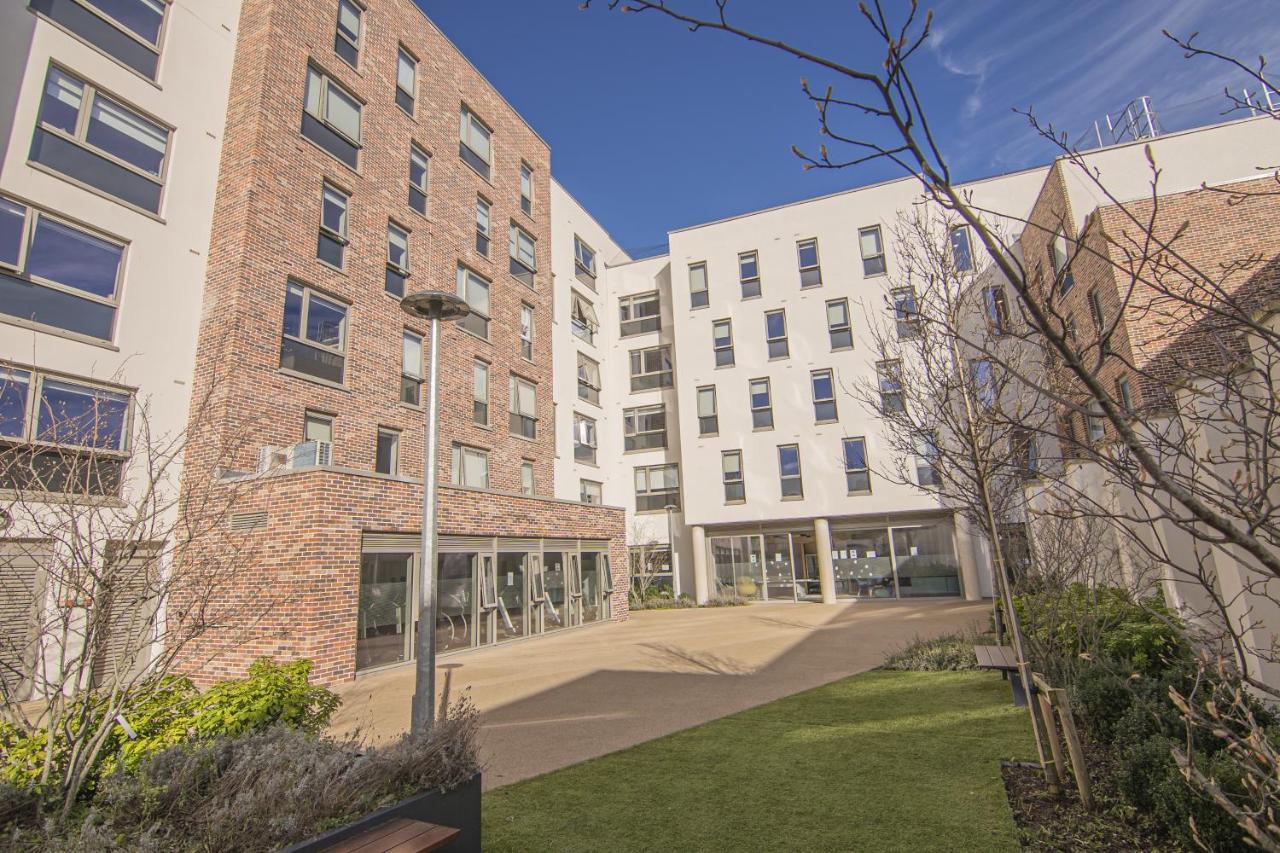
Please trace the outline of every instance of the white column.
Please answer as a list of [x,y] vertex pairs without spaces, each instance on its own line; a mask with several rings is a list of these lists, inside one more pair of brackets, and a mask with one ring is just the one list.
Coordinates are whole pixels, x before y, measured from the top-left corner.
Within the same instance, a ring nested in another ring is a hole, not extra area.
[[836,595],[832,554],[832,547],[829,523],[826,518],[814,518],[815,541],[821,596],[824,604],[834,604],[836,600]]
[[695,601],[699,604],[705,604],[709,598],[709,575],[706,557],[705,529],[701,526],[690,527],[692,555],[694,588]]
[[[953,518],[953,530],[956,555],[959,565],[964,595],[966,600],[974,601],[982,599],[982,594],[978,562],[978,544],[963,516],[957,513]],[[995,570],[991,556],[992,552],[988,548],[982,550],[988,564],[988,572],[993,574]],[[993,590],[998,589],[994,577],[992,583]]]

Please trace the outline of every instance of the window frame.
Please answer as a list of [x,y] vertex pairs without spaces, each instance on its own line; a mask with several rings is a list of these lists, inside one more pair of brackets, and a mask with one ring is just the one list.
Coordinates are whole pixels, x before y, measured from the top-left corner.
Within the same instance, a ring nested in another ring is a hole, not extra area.
[[[512,220],[509,225],[509,271],[515,279],[531,289],[535,289],[537,273],[537,242],[536,238],[516,222]],[[520,236],[527,238],[530,247],[532,259],[532,266],[519,257],[520,245]],[[525,274],[528,280],[524,279]]]
[[[959,224],[951,227],[948,231],[953,267],[957,272],[970,272],[974,270],[976,265],[972,249],[972,243],[969,224]],[[956,241],[958,235],[963,237],[962,245]],[[961,254],[963,254],[964,264],[961,263]]]
[[[624,445],[624,453],[639,452],[668,448],[668,437],[666,407],[664,403],[658,403],[624,408],[622,414]],[[659,416],[662,424],[661,429],[653,429],[650,424],[646,423],[650,428],[640,429],[642,422],[655,416]],[[650,443],[641,437],[661,435],[661,443]]]
[[[603,505],[603,482],[580,478],[580,495],[579,502],[588,505]],[[596,486],[595,490],[599,499],[594,501],[589,499],[591,496],[586,487],[589,484]]]
[[[492,373],[491,365],[483,359],[475,358],[473,362],[472,402],[472,424],[489,429],[492,425],[491,415]],[[478,387],[480,375],[484,377],[484,394],[482,400]],[[483,418],[479,417],[482,412]]]
[[[738,254],[739,279],[742,299],[745,300],[758,298],[762,296],[762,280],[758,250],[749,250]],[[749,257],[755,271],[753,276],[745,275],[744,266]]]
[[[376,431],[377,439],[377,448],[375,454],[375,473],[391,476],[399,476],[399,457],[401,430],[388,427],[379,426]],[[385,471],[379,470],[382,451],[382,441],[383,437],[390,437],[391,441],[390,449],[389,470]]]
[[[402,42],[397,45],[397,54],[395,84],[395,101],[397,106],[407,115],[411,118],[415,116],[418,81],[418,70],[420,66],[420,61]],[[412,84],[412,91],[404,89],[400,79],[401,62],[407,58],[409,65],[413,77]],[[401,100],[408,100],[408,105],[403,104]]]
[[521,159],[520,166],[519,182],[520,204],[520,209],[526,215],[533,218],[534,194],[533,168],[525,161]]
[[[286,304],[290,288],[296,288],[302,291],[302,302],[299,314],[299,336],[289,335],[284,330],[284,311],[282,310],[281,340],[287,340],[337,356],[342,359],[342,380],[338,382],[281,365],[279,369],[290,375],[332,386],[346,387],[346,343],[348,342],[351,304],[330,295],[294,278],[288,278],[286,282]],[[335,346],[311,340],[306,335],[312,302],[316,299],[342,309],[344,318],[339,326],[339,344]]]
[[[839,418],[834,379],[834,368],[822,368],[811,371],[811,395],[814,407],[815,424],[825,424],[838,422]],[[830,397],[820,398],[818,394],[817,381],[824,376],[830,387]],[[831,417],[822,417],[823,405],[830,405]]]
[[[825,316],[829,337],[832,352],[846,351],[854,349],[849,302],[847,297],[842,297],[835,299],[827,300],[825,304]],[[837,325],[832,325],[830,311],[833,306],[840,306],[844,316],[843,324]],[[849,340],[847,345],[837,345],[837,335],[847,335]]]
[[[595,345],[595,335],[600,330],[598,315],[595,311],[593,303],[575,290],[571,290],[570,306],[571,310],[571,331],[578,338],[591,345]],[[579,311],[580,305],[583,310]]]
[[[457,282],[456,295],[460,296],[470,307],[470,313],[456,321],[457,325],[466,332],[484,341],[490,341],[490,326],[492,318],[490,313],[480,311],[467,297],[470,283],[473,278],[483,287],[490,312],[492,308],[492,281],[477,272],[470,267],[460,263],[457,267],[456,278]],[[481,324],[482,332],[472,327]]]
[[[363,47],[365,32],[365,17],[367,10],[363,5],[355,0],[338,0],[337,6],[338,14],[335,23],[335,32],[334,51],[336,55],[354,69],[358,70]],[[352,7],[359,23],[359,28],[354,42],[343,32],[341,26],[343,5]],[[350,46],[355,55],[355,62],[351,61],[338,46],[339,40]]]
[[[575,232],[574,237],[574,252],[575,276],[590,288],[596,289],[598,276],[597,267],[598,253]],[[583,257],[584,251],[589,255],[586,262]]]
[[[881,400],[881,410],[882,414],[905,411],[906,400],[903,388],[901,369],[901,359],[889,359],[875,362],[877,384]],[[888,403],[888,399],[896,399],[896,404],[891,407]]]
[[[125,386],[111,384],[74,375],[4,361],[0,361],[0,381],[11,381],[4,374],[20,373],[26,375],[26,399],[23,405],[23,429],[21,435],[0,437],[0,446],[14,446],[52,449],[106,456],[117,459],[127,459],[132,453],[136,390]],[[124,398],[124,413],[121,423],[119,447],[106,447],[66,443],[41,438],[39,421],[45,380]]]
[[[635,466],[633,476],[633,487],[635,487],[636,514],[664,512],[667,505],[675,506],[675,512],[681,509],[682,503],[680,467],[678,463],[657,463],[659,464]],[[671,488],[653,488],[654,476],[657,475],[665,479],[665,473],[669,469],[675,472],[675,486]],[[650,501],[643,501],[647,508],[641,509],[642,499],[655,497],[653,496],[665,496],[665,501],[662,507],[649,507]],[[644,479],[644,489],[639,488],[639,481],[642,474]]]
[[522,458],[519,466],[520,476],[520,495],[528,497],[536,496],[536,472],[534,460]]
[[[745,474],[743,466],[743,451],[739,449],[730,449],[721,451],[722,463],[722,481],[725,505],[734,505],[746,503],[745,480]],[[729,467],[728,463],[731,458],[736,458],[736,477]]]
[[82,41],[120,65],[154,83],[158,81],[160,59],[163,53],[169,23],[172,0],[158,0],[163,7],[155,41],[149,39],[89,0],[73,0],[73,4],[117,31],[149,52],[156,59],[149,72],[131,63],[124,57],[118,56],[109,46],[98,43],[88,34],[80,31],[72,22],[60,20],[52,13],[57,7],[39,8],[28,1],[28,8],[35,14]]
[[[579,350],[576,354],[577,364],[577,399],[599,406],[602,387],[602,381],[599,362]],[[591,370],[594,369],[595,379],[595,384],[592,384]]]
[[1053,233],[1047,245],[1050,264],[1057,282],[1057,288],[1060,296],[1066,296],[1074,286],[1074,281],[1070,266],[1070,247],[1065,226],[1061,226]]
[[909,286],[895,287],[890,290],[890,300],[896,326],[897,335],[899,339],[910,339],[919,335],[922,323],[917,294],[914,287]]
[[[402,331],[402,355],[400,403],[415,408],[421,408],[423,402],[422,387],[424,379],[422,362],[425,357],[425,337],[405,327]],[[405,349],[404,344],[411,339],[415,340],[419,355],[419,362],[416,373],[409,372],[405,363]],[[410,387],[414,388],[413,396],[416,402],[411,402],[405,399],[406,391]]]
[[[887,274],[887,255],[881,225],[876,224],[858,228],[858,243],[863,266],[863,278],[869,278]],[[864,243],[864,236],[869,236],[875,234],[879,252],[868,255]],[[878,263],[879,268],[875,269]]]
[[[422,146],[415,142],[410,141],[410,164],[408,182],[408,205],[410,209],[422,216],[428,217],[430,209],[429,202],[430,175],[431,169],[431,154]],[[415,155],[421,160],[422,178],[421,184],[415,184],[413,180],[413,171],[415,164]],[[421,207],[415,202],[415,193],[421,196]]]
[[[521,302],[520,311],[520,323],[519,336],[521,344],[521,357],[525,360],[530,362],[534,361],[534,350],[536,334],[535,324],[536,320],[536,312],[535,307],[526,302]],[[528,318],[527,329],[527,337],[525,319]]]
[[[753,432],[770,431],[775,428],[775,422],[772,404],[772,396],[771,379],[767,377],[758,377],[748,380],[748,401],[753,423]],[[766,401],[763,405],[758,405],[755,398],[757,394],[756,386],[763,383],[763,391]]]
[[[873,492],[867,444],[865,436],[848,436],[841,439],[842,460],[846,477],[846,494],[849,496],[869,494]],[[860,446],[862,467],[850,466],[849,451],[850,446]],[[854,477],[865,478],[866,485],[865,489],[853,487]]]
[[[518,438],[533,441],[537,440],[538,434],[537,395],[537,382],[511,372],[509,380],[509,433]],[[521,390],[527,387],[533,397],[533,407],[531,412],[525,412],[521,406]]]
[[[764,312],[765,330],[765,337],[768,360],[773,361],[786,359],[790,357],[788,333],[787,328],[786,312],[784,308],[779,308]],[[782,329],[781,334],[777,336],[772,335],[769,329],[771,319],[781,317]]]
[[[351,194],[333,182],[322,178],[321,210],[317,248],[317,260],[329,267],[342,271],[346,270],[346,249],[349,244],[349,223]],[[325,223],[325,210],[330,198],[330,194],[340,198],[342,203],[342,227],[340,231],[329,228]],[[340,263],[335,265],[321,255],[320,248],[326,239],[336,245]]]
[[[463,103],[460,108],[460,133],[459,142],[460,148],[459,155],[465,164],[486,181],[490,180],[493,163],[493,129],[481,119],[476,114],[467,104]],[[484,131],[488,150],[488,157],[483,156],[473,148],[468,139],[475,130],[477,125]],[[466,156],[462,148],[484,166],[483,171]],[[464,121],[466,125],[466,130],[461,129]]]
[[[732,322],[732,318],[723,318],[712,321],[712,335],[713,353],[716,369],[734,367],[736,363],[734,348]],[[727,330],[727,343],[719,343],[717,336],[717,330],[722,327]],[[727,356],[721,355],[727,352]]]
[[[699,261],[688,265],[689,286],[691,310],[709,307],[709,291],[708,264],[704,261]],[[696,269],[701,271],[702,286],[700,290],[694,288],[694,273]]]
[[[620,326],[619,331],[621,338],[660,331],[662,327],[661,318],[661,296],[658,290],[620,296],[618,301]],[[650,303],[655,306],[655,313],[636,317],[636,307]]]
[[[313,61],[307,61],[304,77],[303,105],[304,125],[300,135],[353,170],[358,171],[360,153],[363,147],[363,110],[367,104]],[[355,105],[358,116],[358,139],[353,139],[329,120],[328,115],[329,100],[327,95],[332,86]],[[355,149],[354,163],[349,162],[306,134],[305,124],[305,116],[309,116]],[[313,71],[321,83],[319,99],[322,115],[318,115],[309,109],[307,91]]]
[[[411,248],[410,250],[411,231],[392,219],[388,219],[386,234],[386,245],[384,291],[397,298],[402,298],[407,290],[408,280],[411,276],[410,264]],[[395,231],[403,235],[404,249],[404,266],[397,264],[391,258],[393,245],[392,236]],[[397,287],[393,288],[393,282],[398,282]]]
[[[717,436],[719,432],[718,411],[718,393],[715,385],[705,385],[697,388],[695,392],[695,409],[697,413],[699,424],[699,437]],[[704,392],[710,392],[711,407],[711,415],[703,415],[701,404]],[[708,430],[708,426],[713,427]]]
[[[598,429],[597,420],[574,410],[573,416],[574,458],[575,463],[598,465]],[[589,436],[590,442],[583,440]]]
[[[780,501],[804,500],[803,473],[802,462],[800,452],[800,447],[798,443],[790,443],[777,445],[777,452],[780,493]],[[784,474],[784,462],[783,457],[784,451],[793,451],[795,456],[796,473],[791,475]],[[794,480],[798,487],[798,492],[794,494],[787,494],[787,484],[788,480]]]
[[[822,286],[821,265],[818,238],[812,237],[796,241],[798,270],[800,278],[800,285],[802,290],[817,288]],[[805,265],[803,258],[804,247],[811,243],[814,256],[814,263],[810,265]]]
[[[635,393],[656,390],[673,386],[674,368],[670,353],[670,345],[662,344],[654,346],[629,350],[629,373],[631,392]],[[657,353],[663,367],[656,371],[650,371],[644,370],[646,357],[650,353]],[[643,381],[639,383],[642,387],[637,387],[637,379],[643,380],[648,377],[658,377],[657,384],[649,385]],[[638,359],[642,369],[639,373],[634,370]],[[668,377],[666,382],[660,381],[663,376]]]
[[[452,446],[451,463],[451,484],[456,487],[489,491],[491,482],[490,471],[490,455],[489,450],[460,442],[454,442]],[[484,484],[479,486],[473,485],[466,482],[466,461],[468,454],[484,460]]]
[[1011,332],[1006,290],[1003,285],[992,285],[982,289],[983,307],[989,333],[995,337],[1002,337],[1007,335]]

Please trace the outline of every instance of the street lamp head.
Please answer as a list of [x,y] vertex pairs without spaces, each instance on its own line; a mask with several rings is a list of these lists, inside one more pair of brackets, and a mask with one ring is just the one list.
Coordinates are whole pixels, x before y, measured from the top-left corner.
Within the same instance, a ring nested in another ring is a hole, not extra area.
[[401,299],[400,304],[403,311],[414,318],[447,320],[460,318],[470,313],[470,306],[461,298],[449,292],[436,290],[425,290],[408,294]]

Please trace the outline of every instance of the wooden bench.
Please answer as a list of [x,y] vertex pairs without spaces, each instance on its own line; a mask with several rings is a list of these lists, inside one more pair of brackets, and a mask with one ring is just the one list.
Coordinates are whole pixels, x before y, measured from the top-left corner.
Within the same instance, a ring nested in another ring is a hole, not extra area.
[[975,645],[974,650],[978,663],[978,669],[996,670],[1002,672],[1002,676],[1011,682],[1013,694],[1013,701],[1016,706],[1025,706],[1027,702],[1027,696],[1020,676],[1015,652],[1013,648],[1008,646]]
[[438,825],[407,818],[394,818],[357,835],[341,841],[326,849],[326,853],[424,853],[442,848],[456,839],[461,833],[460,829]]

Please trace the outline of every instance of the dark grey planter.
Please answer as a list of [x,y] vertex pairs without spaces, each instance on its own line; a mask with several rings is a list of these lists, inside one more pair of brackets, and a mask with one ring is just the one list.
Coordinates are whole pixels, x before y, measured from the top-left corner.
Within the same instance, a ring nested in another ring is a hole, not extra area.
[[481,853],[481,773],[476,773],[472,778],[447,792],[431,791],[416,795],[372,813],[352,823],[286,849],[281,853],[318,853],[338,842],[368,830],[389,819],[404,817],[461,829],[461,833],[454,842],[440,849],[455,853]]

